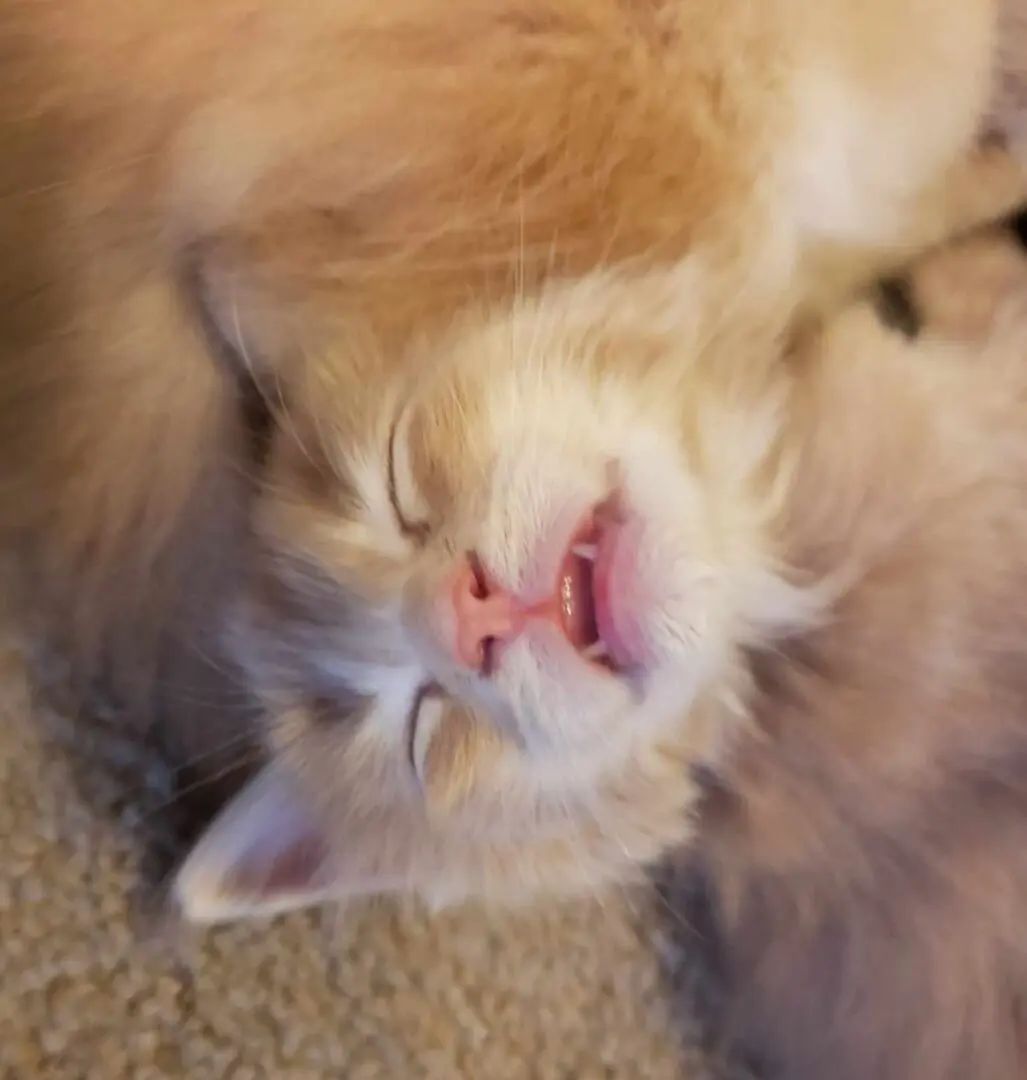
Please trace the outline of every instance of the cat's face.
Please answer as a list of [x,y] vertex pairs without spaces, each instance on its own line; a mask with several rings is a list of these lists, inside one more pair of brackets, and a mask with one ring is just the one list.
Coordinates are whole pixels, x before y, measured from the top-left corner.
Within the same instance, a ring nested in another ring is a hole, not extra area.
[[[663,286],[597,280],[550,288],[540,299],[462,314],[436,341],[413,344],[401,362],[350,347],[326,358],[303,391],[319,421],[301,430],[282,425],[258,518],[263,554],[257,581],[234,627],[242,659],[272,708],[273,787],[226,832],[216,826],[186,867],[187,908],[274,909],[326,895],[411,888],[436,899],[516,888],[588,886],[650,856],[685,828],[689,764],[714,755],[724,734],[697,704],[703,696],[729,687],[739,647],[795,617],[803,602],[776,574],[767,542],[769,508],[758,494],[774,453],[779,415],[772,395],[745,406],[727,385],[686,367],[697,332]],[[210,896],[212,867],[220,867],[219,901]]]

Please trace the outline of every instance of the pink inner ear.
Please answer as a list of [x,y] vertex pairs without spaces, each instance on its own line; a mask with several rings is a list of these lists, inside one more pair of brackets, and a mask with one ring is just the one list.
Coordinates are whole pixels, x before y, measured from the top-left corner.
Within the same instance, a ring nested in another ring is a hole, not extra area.
[[285,848],[274,853],[269,862],[259,843],[249,850],[231,872],[231,879],[226,885],[227,889],[243,895],[258,897],[301,892],[310,889],[329,856],[327,845],[316,835],[299,836]]
[[173,896],[187,921],[203,923],[270,914],[323,901],[332,884],[330,841],[323,822],[294,788],[291,778],[280,768],[270,764],[218,816],[180,866],[173,887]]

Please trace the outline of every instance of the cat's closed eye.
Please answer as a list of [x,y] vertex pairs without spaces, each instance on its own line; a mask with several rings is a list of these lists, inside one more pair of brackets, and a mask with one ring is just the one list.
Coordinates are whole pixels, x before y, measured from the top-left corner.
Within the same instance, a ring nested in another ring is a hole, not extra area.
[[430,527],[426,519],[423,501],[418,495],[411,480],[407,448],[402,427],[404,418],[401,411],[389,429],[387,452],[387,483],[389,500],[399,529],[403,536],[416,544],[423,544],[430,533]]

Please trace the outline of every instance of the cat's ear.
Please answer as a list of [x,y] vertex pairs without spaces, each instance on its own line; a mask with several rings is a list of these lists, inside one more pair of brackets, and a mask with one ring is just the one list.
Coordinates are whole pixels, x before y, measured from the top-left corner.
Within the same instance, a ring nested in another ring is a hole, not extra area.
[[439,887],[458,892],[473,846],[467,836],[448,837],[438,818],[468,790],[470,781],[481,774],[467,763],[466,754],[474,749],[459,733],[442,725],[426,745],[423,799],[411,791],[368,790],[355,783],[333,802],[331,821],[321,816],[280,762],[267,765],[215,818],[177,869],[171,882],[169,900],[176,914],[186,922],[199,925],[265,917],[333,901]]
[[170,898],[180,917],[192,924],[207,924],[267,916],[340,899],[425,889],[459,896],[482,850],[466,831],[449,832],[444,819],[481,784],[487,784],[498,760],[511,748],[490,725],[476,722],[472,714],[428,698],[419,714],[411,761],[421,785],[421,796],[409,788],[388,791],[375,779],[369,787],[354,776],[334,794],[331,821],[320,814],[282,763],[272,761],[221,811],[180,865],[171,883]]
[[282,767],[274,763],[265,767],[218,815],[180,865],[171,884],[171,900],[180,916],[190,923],[206,924],[271,915],[324,902],[337,888],[326,827],[294,787]]

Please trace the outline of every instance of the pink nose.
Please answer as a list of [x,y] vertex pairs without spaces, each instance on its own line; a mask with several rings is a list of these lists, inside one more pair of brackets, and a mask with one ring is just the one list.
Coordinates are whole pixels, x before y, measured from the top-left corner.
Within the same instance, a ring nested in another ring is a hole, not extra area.
[[439,599],[442,606],[451,605],[454,631],[449,644],[453,659],[469,669],[486,674],[490,672],[494,645],[513,641],[523,629],[526,613],[515,595],[487,580],[473,555],[463,556],[452,574],[444,581]]

